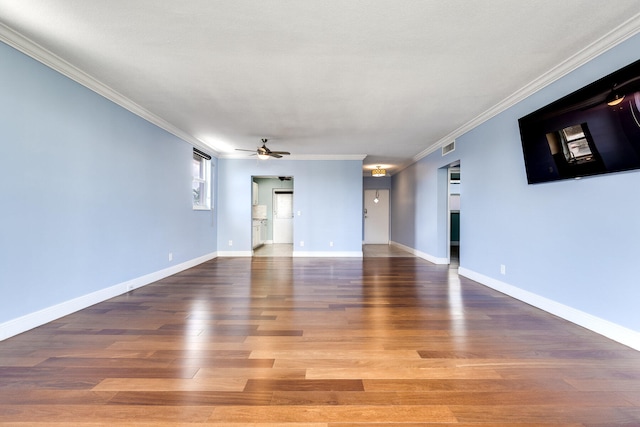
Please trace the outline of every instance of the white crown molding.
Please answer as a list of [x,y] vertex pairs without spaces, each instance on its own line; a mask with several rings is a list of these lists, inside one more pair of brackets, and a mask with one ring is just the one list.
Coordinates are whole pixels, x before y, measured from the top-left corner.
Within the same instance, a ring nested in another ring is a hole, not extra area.
[[[448,134],[416,155],[409,161],[398,166],[396,173],[432,153],[448,143],[526,98],[539,90],[564,76],[620,43],[640,32],[640,13],[638,13],[596,41],[514,93],[483,113]],[[152,113],[69,63],[46,49],[3,24],[0,24],[0,40],[23,53],[84,86],[181,139],[220,158],[242,158],[231,154],[224,154]],[[288,159],[295,160],[363,160],[367,155],[328,156],[317,155],[299,155]]]
[[421,159],[438,150],[445,145],[528,97],[543,88],[556,81],[605,52],[640,32],[640,13],[638,13],[599,39],[584,48],[566,60],[523,87],[494,106],[448,134],[412,158],[412,160],[400,166],[398,171],[402,170]]
[[219,153],[212,147],[199,140],[137,104],[103,83],[54,54],[50,52],[41,46],[5,25],[0,23],[0,41],[12,47],[48,67],[56,71],[140,117],[172,134],[188,143],[217,157]]
[[[307,161],[310,160],[332,160],[330,161],[349,160],[362,161],[367,156],[362,154],[338,155],[325,155],[321,154],[307,155],[298,155],[295,154],[284,156],[280,159],[267,159],[276,161],[283,160]],[[256,157],[250,154],[224,153],[218,156],[219,159],[254,160],[257,160]]]

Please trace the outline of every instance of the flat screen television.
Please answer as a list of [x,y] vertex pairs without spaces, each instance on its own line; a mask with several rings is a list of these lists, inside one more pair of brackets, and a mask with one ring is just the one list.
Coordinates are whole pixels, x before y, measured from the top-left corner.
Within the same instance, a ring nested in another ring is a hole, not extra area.
[[528,182],[532,184],[616,172],[627,171],[640,168],[640,60],[639,60],[560,99],[530,114],[519,119],[519,126]]

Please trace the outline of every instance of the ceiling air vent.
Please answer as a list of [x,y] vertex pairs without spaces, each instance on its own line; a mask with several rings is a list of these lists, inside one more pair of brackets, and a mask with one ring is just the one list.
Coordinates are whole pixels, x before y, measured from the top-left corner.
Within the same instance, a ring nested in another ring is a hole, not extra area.
[[455,140],[450,143],[442,147],[442,156],[443,156],[455,150]]

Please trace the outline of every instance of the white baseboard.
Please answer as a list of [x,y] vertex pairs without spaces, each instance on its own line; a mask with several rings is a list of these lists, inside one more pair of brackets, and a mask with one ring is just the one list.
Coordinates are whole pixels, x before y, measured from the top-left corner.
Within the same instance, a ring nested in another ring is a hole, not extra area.
[[391,241],[389,244],[397,247],[411,253],[416,256],[426,260],[435,264],[448,264],[450,261],[446,258],[435,257],[433,256],[409,247],[396,242]]
[[215,258],[217,257],[217,253],[211,253],[161,270],[87,294],[55,305],[5,322],[0,324],[0,341],[19,334],[93,305],[157,281]]
[[[294,257],[358,257],[363,258],[363,251],[297,251],[293,250],[291,256]],[[252,257],[253,255],[252,251],[218,251],[218,257]]]
[[640,351],[640,332],[635,331],[576,309],[500,281],[465,268],[461,266],[458,271],[459,275],[466,277],[479,283],[505,294],[552,314],[590,330],[629,347]]
[[250,257],[253,255],[253,251],[218,251],[218,257]]
[[348,257],[363,258],[363,251],[293,251],[292,256],[295,257]]

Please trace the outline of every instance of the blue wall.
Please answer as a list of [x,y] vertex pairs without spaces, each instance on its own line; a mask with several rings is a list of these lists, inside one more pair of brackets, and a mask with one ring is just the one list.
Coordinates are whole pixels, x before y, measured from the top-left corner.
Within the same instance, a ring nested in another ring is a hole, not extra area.
[[[640,198],[637,191],[640,186],[640,171],[614,174],[545,184],[527,185],[518,125],[519,118],[638,59],[640,36],[635,36],[467,133],[456,140],[456,151],[442,158],[439,150],[392,177],[392,240],[439,258],[446,253],[446,237],[436,230],[447,230],[440,217],[447,211],[442,194],[442,174],[448,164],[460,160],[464,193],[460,201],[465,214],[461,216],[460,266],[468,271],[506,283],[520,289],[635,331],[640,331],[640,318],[637,307],[640,296],[636,264],[640,249]],[[506,265],[506,275],[500,274],[500,265]]]
[[[361,229],[362,225],[362,161],[352,160],[344,160],[340,161],[271,159],[266,161],[235,159],[220,159],[218,171],[218,218],[219,222],[218,237],[218,250],[225,252],[246,252],[251,250],[251,188],[252,176],[292,176],[294,181],[294,254],[314,252],[318,254],[329,252],[357,255],[362,253]],[[234,243],[231,247],[227,244],[230,240]],[[304,241],[304,247],[299,246],[300,241]],[[330,241],[334,242],[334,247],[329,246]]]
[[[0,96],[0,188],[2,216],[0,222],[0,323],[219,251],[251,251],[251,176],[293,176],[295,180],[294,210],[302,213],[293,220],[296,253],[362,253],[362,161],[270,161],[215,159],[214,212],[191,210],[190,145],[7,46],[0,43],[0,78],[4,82]],[[640,248],[640,200],[636,193],[640,183],[640,171],[537,185],[527,185],[516,119],[637,59],[640,36],[636,36],[457,139],[456,151],[443,158],[438,151],[391,177],[392,240],[438,258],[446,257],[446,165],[460,160],[463,180],[460,263],[465,270],[503,282],[636,331],[640,330],[637,302],[640,298],[635,264]],[[506,275],[500,275],[500,264],[506,265]],[[175,257],[170,263],[166,257],[170,251]]]
[[391,237],[392,241],[405,245],[427,255],[432,261],[445,260],[447,256],[447,221],[448,175],[446,167],[442,167],[442,160],[438,151],[438,156],[429,156],[410,166],[392,177],[391,206]]
[[391,176],[380,177],[376,177],[366,176],[363,179],[363,189],[367,190],[368,189],[374,189],[372,190],[379,189],[379,190],[386,189],[391,189]]
[[[214,214],[210,211],[192,211],[191,170],[192,146],[0,42],[0,79],[3,83],[0,96],[0,194],[2,198],[0,228],[0,323],[215,252],[217,235]],[[173,261],[168,261],[168,253],[173,252]]]

